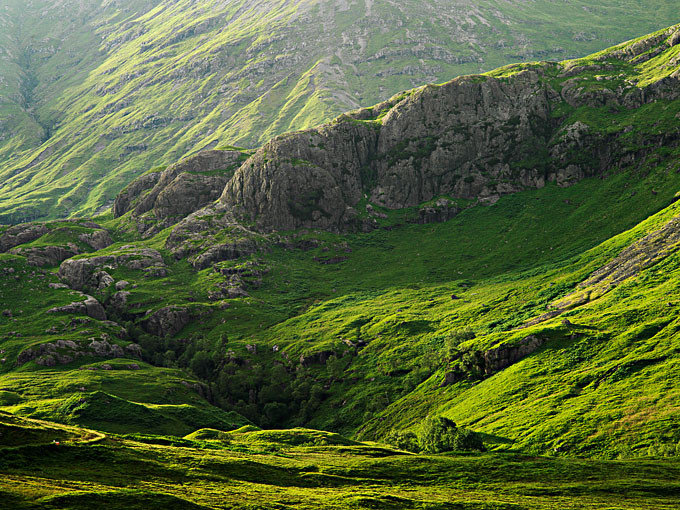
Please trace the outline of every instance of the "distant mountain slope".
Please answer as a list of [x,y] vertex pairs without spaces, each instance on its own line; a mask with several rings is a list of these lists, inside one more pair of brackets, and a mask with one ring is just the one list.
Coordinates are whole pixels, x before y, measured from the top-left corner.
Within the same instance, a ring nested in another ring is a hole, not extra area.
[[0,7],[0,183],[0,222],[13,223],[28,219],[64,217],[80,212],[91,213],[110,203],[115,194],[140,173],[153,166],[170,163],[195,150],[222,144],[257,146],[276,134],[317,124],[347,110],[386,99],[394,93],[427,82],[440,82],[460,74],[487,70],[514,61],[542,59],[557,60],[585,54],[675,21],[677,3],[669,0],[658,2],[584,1],[488,2],[352,0],[348,1],[291,0],[283,2],[162,0],[90,2],[36,0],[30,3],[9,0]]

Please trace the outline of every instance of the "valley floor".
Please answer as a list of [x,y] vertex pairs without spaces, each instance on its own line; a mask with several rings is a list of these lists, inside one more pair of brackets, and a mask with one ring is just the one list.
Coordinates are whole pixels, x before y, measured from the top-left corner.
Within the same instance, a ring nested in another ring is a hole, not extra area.
[[186,437],[127,435],[105,435],[82,429],[13,417],[4,413],[0,415],[0,507],[18,509],[88,509],[99,505],[108,509],[216,509],[233,508],[284,509],[288,508],[513,509],[677,509],[680,497],[680,461],[656,459],[609,461],[538,457],[507,453],[426,456],[409,454],[373,443],[358,443],[335,434],[305,429],[281,431],[261,431],[249,426],[229,433],[205,429]]

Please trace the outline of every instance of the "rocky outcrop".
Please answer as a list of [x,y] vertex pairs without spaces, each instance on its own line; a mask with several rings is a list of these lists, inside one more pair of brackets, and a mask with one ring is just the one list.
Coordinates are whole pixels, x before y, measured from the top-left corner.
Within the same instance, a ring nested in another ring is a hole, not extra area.
[[97,320],[107,320],[106,312],[103,306],[94,297],[85,295],[85,301],[79,301],[63,306],[53,308],[47,311],[48,314],[61,313],[67,314],[86,315]]
[[530,354],[534,352],[546,342],[545,338],[539,337],[534,335],[530,335],[523,339],[515,345],[506,346],[505,345],[483,352],[484,366],[484,373],[488,376],[500,371],[515,363]]
[[[645,148],[632,155],[628,144],[619,141],[622,133],[598,131],[579,121],[566,126],[558,110],[566,104],[574,107],[636,108],[656,100],[672,100],[680,97],[680,81],[670,75],[644,87],[612,85],[621,81],[615,67],[608,63],[545,63],[508,69],[508,77],[474,76],[457,78],[441,86],[427,85],[370,109],[351,112],[324,126],[274,138],[241,166],[225,188],[219,200],[243,223],[264,231],[316,228],[339,231],[375,229],[376,222],[367,221],[360,207],[362,199],[391,210],[412,207],[446,197],[481,203],[494,203],[500,196],[530,188],[540,188],[551,182],[566,186],[644,157]],[[609,54],[606,59],[619,58],[633,61],[651,53],[658,54],[674,44],[677,27]],[[458,212],[454,202],[450,207],[422,207],[419,222],[447,220]],[[680,134],[672,129],[649,141],[649,146],[677,145]],[[585,72],[611,73],[599,81]],[[569,78],[557,86],[554,76]]]
[[113,208],[112,207],[114,217],[118,218],[134,208],[144,196],[144,192],[152,189],[160,179],[161,171],[156,172],[152,171],[144,174],[137,178],[118,194],[114,201]]
[[549,317],[539,318],[545,320],[556,316],[565,311],[587,303],[606,294],[626,280],[637,275],[642,271],[656,264],[676,251],[680,242],[680,216],[676,216],[660,228],[650,233],[624,249],[608,263],[596,271],[587,279],[579,284],[574,292],[552,303],[549,307],[554,309]]
[[217,199],[222,192],[227,182],[244,157],[241,151],[211,150],[198,153],[179,162],[158,173],[145,174],[136,180],[119,195],[114,203],[114,216],[119,217],[132,209],[135,218],[151,212],[157,222],[150,225],[140,221],[139,226],[145,234],[149,234],[159,229],[173,224]]
[[138,248],[131,246],[124,246],[120,250],[129,250],[118,254],[66,260],[59,267],[59,276],[75,289],[94,288],[99,290],[113,283],[113,279],[102,269],[109,268],[125,267],[134,270],[143,270],[152,276],[160,276],[166,270],[166,266],[160,253],[156,250],[145,248]]
[[71,340],[58,340],[52,343],[47,343],[29,348],[21,352],[17,358],[17,365],[20,366],[34,360],[38,365],[47,366],[56,366],[70,363],[81,357],[122,358],[128,357],[141,358],[141,350],[138,344],[129,344],[124,348],[117,344],[109,342],[106,338],[91,338],[85,342],[77,343]]
[[263,236],[250,230],[238,222],[225,207],[218,204],[212,204],[182,220],[173,230],[166,242],[166,246],[177,259],[187,258],[194,268],[200,270],[209,267],[215,263],[226,260],[231,260],[250,255],[266,248]]
[[215,200],[219,197],[230,176],[226,174],[220,175],[204,175],[192,173],[180,173],[158,196],[154,205],[154,214],[157,219],[177,220],[182,218]]
[[[244,151],[205,151],[181,161],[160,172],[145,174],[123,191],[114,204],[115,217],[132,210],[139,231],[148,236],[206,208],[229,219],[222,228],[239,223],[250,231],[264,232],[310,228],[337,231],[359,231],[377,228],[386,215],[373,206],[390,209],[415,208],[413,218],[403,220],[424,223],[446,221],[460,212],[460,204],[494,204],[501,196],[553,182],[565,187],[589,176],[605,174],[640,160],[657,145],[677,145],[680,135],[676,130],[662,132],[636,149],[621,139],[623,132],[593,129],[583,122],[564,123],[569,116],[564,107],[608,107],[614,110],[637,108],[650,102],[680,98],[680,74],[671,61],[658,80],[635,87],[638,69],[623,78],[613,58],[638,63],[669,50],[680,38],[677,26],[638,41],[621,46],[588,59],[509,66],[495,75],[459,77],[440,86],[429,85],[404,93],[373,107],[350,112],[321,127],[275,137],[243,163]],[[207,254],[198,267],[232,255],[234,243],[230,241],[208,253],[204,250],[179,249]],[[184,234],[197,224],[195,217],[180,226]],[[209,205],[219,195],[220,206]]]
[[[340,117],[335,123],[318,128],[276,138],[268,143],[240,168],[226,187],[220,200],[246,222],[253,222],[260,230],[311,228],[338,230],[364,229],[364,225],[358,218],[357,203],[366,195],[372,203],[392,209],[411,207],[444,195],[456,198],[477,199],[514,192],[527,187],[540,187],[564,174],[567,168],[547,168],[516,164],[535,159],[537,147],[547,146],[559,124],[551,117],[552,105],[560,100],[559,94],[546,85],[537,71],[525,71],[508,80],[465,77],[456,79],[440,87],[430,86],[419,89],[387,111],[381,121],[371,120],[372,112],[362,111]],[[596,169],[584,168],[582,174],[592,174]],[[430,211],[424,211],[423,220],[429,219]]]
[[[680,238],[680,215],[669,220],[666,224],[623,249],[620,253],[609,262],[594,272],[585,280],[578,284],[575,290],[549,304],[547,312],[524,323],[519,329],[527,328],[557,317],[568,311],[591,302],[605,295],[628,279],[636,276],[642,271],[655,265],[670,255],[676,252]],[[563,325],[568,326],[573,325],[565,318]]]
[[[74,230],[70,227],[62,227],[51,229],[43,224],[24,224],[8,228],[0,237],[0,252],[10,251],[10,253],[26,257],[29,265],[39,267],[51,267],[59,265],[63,261],[83,252],[82,246],[72,242],[57,245],[35,246],[24,247],[20,245],[32,242],[49,233],[57,234],[62,233],[71,234]],[[88,245],[96,250],[103,249],[113,243],[108,232],[92,222],[80,222],[80,226],[97,230],[77,236],[77,240]],[[76,235],[73,235],[73,240],[76,241]]]
[[185,307],[175,306],[169,306],[160,309],[155,312],[149,317],[142,322],[142,326],[146,332],[161,337],[172,337],[181,331],[186,325],[190,323],[193,317],[189,309]]
[[111,298],[107,305],[109,307],[120,313],[125,311],[127,308],[128,297],[132,294],[128,291],[124,291],[122,290],[115,293]]
[[[460,212],[460,209],[456,203],[444,198],[442,198],[431,204],[427,204],[419,208],[418,213],[418,218],[417,222],[421,224],[437,223],[447,221]],[[494,200],[494,197],[489,197],[489,201]]]
[[332,356],[336,356],[338,354],[334,351],[327,350],[308,355],[300,355],[299,362],[301,366],[308,366],[320,364],[321,365],[326,364],[327,360]]
[[504,345],[485,351],[461,351],[452,356],[452,369],[447,372],[441,386],[447,386],[463,380],[473,380],[486,378],[510,366],[536,351],[545,343],[547,339],[534,335],[530,335],[513,345]]
[[108,231],[102,229],[91,233],[82,234],[79,236],[79,240],[89,245],[95,250],[101,250],[110,246],[113,242]]
[[5,252],[19,245],[31,242],[45,235],[50,230],[44,225],[27,223],[29,224],[21,224],[10,227],[0,235],[0,252]]
[[25,256],[27,259],[27,264],[36,267],[52,267],[57,266],[63,261],[80,253],[80,251],[76,245],[70,243],[66,246],[51,246],[24,248],[19,247],[11,249],[9,253]]

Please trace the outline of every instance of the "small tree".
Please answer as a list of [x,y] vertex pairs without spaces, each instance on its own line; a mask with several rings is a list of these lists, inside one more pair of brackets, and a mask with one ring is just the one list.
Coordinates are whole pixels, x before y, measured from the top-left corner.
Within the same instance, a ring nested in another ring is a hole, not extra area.
[[450,361],[456,353],[459,345],[464,342],[475,338],[475,332],[469,327],[468,326],[457,329],[450,332],[445,339],[444,346],[444,352],[445,362]]
[[190,368],[194,374],[203,379],[208,379],[212,376],[214,369],[214,363],[211,354],[205,351],[198,351],[192,358],[189,365]]
[[428,416],[421,426],[421,432],[419,436],[419,443],[422,450],[427,453],[437,453],[451,451],[484,451],[485,449],[482,441],[478,434],[470,430],[457,427],[453,421],[447,418],[439,416]]
[[479,434],[471,430],[462,428],[458,428],[453,443],[453,451],[487,451]]
[[386,443],[387,443],[400,449],[416,453],[420,451],[420,446],[416,434],[410,431],[400,431],[392,430],[385,439]]
[[447,418],[439,416],[428,416],[421,425],[421,432],[419,436],[419,441],[421,449],[427,453],[438,453],[452,450],[455,437],[457,433],[457,426],[453,421]]

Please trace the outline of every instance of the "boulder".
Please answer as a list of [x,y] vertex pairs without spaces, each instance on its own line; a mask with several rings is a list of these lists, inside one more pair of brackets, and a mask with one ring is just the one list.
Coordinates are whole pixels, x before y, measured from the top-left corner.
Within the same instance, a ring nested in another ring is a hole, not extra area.
[[49,230],[44,224],[22,224],[9,227],[0,237],[0,252],[5,252],[17,246],[34,241],[49,232]]
[[52,267],[57,266],[63,261],[80,253],[80,251],[77,246],[71,244],[68,246],[50,246],[25,248],[19,247],[11,249],[10,253],[26,256],[28,265],[36,267]]
[[125,280],[120,280],[122,281],[117,282],[115,286],[116,291],[120,291],[128,287],[130,284],[129,282]]
[[88,346],[89,349],[94,352],[96,356],[103,357],[109,357],[120,358],[125,356],[123,349],[119,345],[110,343],[106,340],[98,340],[92,339],[91,343]]
[[130,343],[132,344],[128,344],[125,348],[126,353],[131,356],[141,359],[142,357],[142,350],[141,348],[138,344],[134,343]]
[[160,309],[155,312],[149,317],[143,321],[142,326],[146,332],[160,337],[172,337],[182,330],[185,326],[191,322],[192,315],[188,308],[177,306],[169,306]]
[[119,254],[65,260],[60,266],[58,275],[74,289],[99,288],[102,283],[105,287],[114,283],[110,275],[102,269],[106,267],[116,268],[123,267],[134,270],[142,270],[154,267],[157,271],[165,266],[162,256],[157,250],[146,248],[134,248]]
[[51,314],[58,313],[82,315],[86,315],[97,320],[105,321],[107,318],[104,307],[94,297],[85,295],[85,301],[79,301],[71,303],[67,305],[50,309],[46,313]]
[[127,291],[117,291],[111,298],[107,305],[119,312],[124,312],[127,308],[127,302],[129,297],[131,293]]
[[115,281],[112,276],[105,271],[100,271],[92,274],[93,281],[96,281],[97,285],[97,290],[101,291],[113,285]]
[[89,245],[95,250],[101,250],[113,244],[113,240],[112,240],[108,231],[104,230],[98,230],[94,232],[82,234],[79,236],[79,240]]

